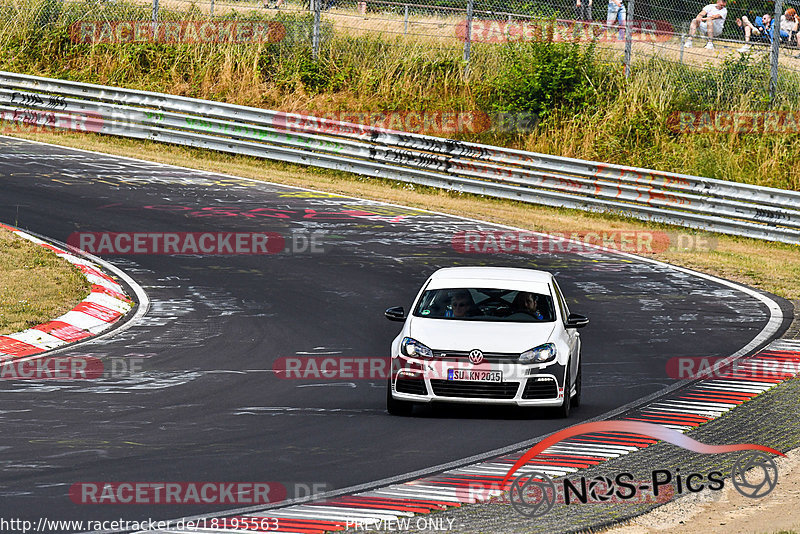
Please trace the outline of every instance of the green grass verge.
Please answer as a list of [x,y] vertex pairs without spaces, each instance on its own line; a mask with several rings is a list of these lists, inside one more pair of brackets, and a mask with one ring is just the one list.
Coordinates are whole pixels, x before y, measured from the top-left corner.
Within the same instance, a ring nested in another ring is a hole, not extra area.
[[70,310],[89,294],[90,285],[80,271],[66,261],[47,249],[18,237],[8,230],[0,228],[0,334],[13,333],[48,321]]

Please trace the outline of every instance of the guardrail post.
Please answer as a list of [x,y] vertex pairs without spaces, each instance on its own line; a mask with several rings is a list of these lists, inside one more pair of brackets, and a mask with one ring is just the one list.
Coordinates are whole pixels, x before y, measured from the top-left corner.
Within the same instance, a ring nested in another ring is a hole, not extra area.
[[468,76],[469,72],[469,64],[471,52],[471,42],[472,22],[474,10],[474,0],[467,0],[466,13],[466,28],[463,58],[466,65],[465,68],[465,76]]
[[770,102],[774,101],[777,91],[778,73],[780,37],[780,21],[782,13],[783,0],[776,0],[773,22],[773,32],[770,59],[771,70],[769,90]]
[[635,0],[629,0],[628,8],[625,27],[625,39],[626,39],[624,60],[625,70],[625,75],[626,79],[630,77],[631,58],[632,46],[632,26],[634,18],[634,8]]
[[404,34],[408,34],[409,18],[409,6],[407,3],[404,7],[405,14],[404,15]]
[[319,58],[320,35],[321,9],[322,0],[310,0],[313,2],[314,14],[314,22],[312,38],[312,49],[313,57],[315,60]]
[[157,39],[158,25],[159,0],[153,0],[152,5],[152,14],[153,38]]

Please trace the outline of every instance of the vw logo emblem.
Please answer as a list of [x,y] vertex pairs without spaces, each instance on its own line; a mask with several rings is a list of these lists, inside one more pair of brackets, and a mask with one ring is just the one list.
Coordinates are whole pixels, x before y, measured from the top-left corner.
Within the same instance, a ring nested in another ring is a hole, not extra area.
[[480,350],[476,349],[473,350],[469,352],[469,360],[471,363],[476,365],[481,363],[483,360],[483,354]]

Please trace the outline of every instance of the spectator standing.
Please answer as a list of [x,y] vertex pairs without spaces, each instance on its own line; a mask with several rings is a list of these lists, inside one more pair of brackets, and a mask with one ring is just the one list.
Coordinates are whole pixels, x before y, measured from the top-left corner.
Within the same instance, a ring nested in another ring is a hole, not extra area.
[[713,37],[718,37],[722,32],[727,15],[726,0],[717,0],[716,4],[710,4],[705,6],[697,16],[696,18],[691,21],[689,33],[690,35],[685,44],[686,48],[692,48],[692,37],[696,34],[697,30],[706,35],[708,40],[705,49],[714,49],[712,41]]
[[626,22],[626,9],[622,0],[609,0],[606,23],[607,27],[610,27],[616,21],[619,27],[619,40],[624,40],[624,34]]
[[593,21],[592,12],[592,0],[576,0],[576,20],[585,21]]

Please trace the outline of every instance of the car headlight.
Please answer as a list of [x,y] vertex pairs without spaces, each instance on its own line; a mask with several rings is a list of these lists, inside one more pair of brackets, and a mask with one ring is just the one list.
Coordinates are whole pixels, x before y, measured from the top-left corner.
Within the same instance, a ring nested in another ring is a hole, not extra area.
[[519,363],[542,363],[556,359],[557,353],[556,346],[552,343],[546,343],[522,353],[519,359]]
[[407,356],[418,358],[433,358],[433,353],[431,349],[425,345],[414,339],[409,337],[404,337],[401,343],[401,353]]

